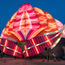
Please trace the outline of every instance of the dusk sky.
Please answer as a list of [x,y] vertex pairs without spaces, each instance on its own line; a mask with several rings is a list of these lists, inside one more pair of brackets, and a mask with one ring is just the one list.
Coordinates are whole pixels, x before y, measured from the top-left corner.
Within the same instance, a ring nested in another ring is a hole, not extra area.
[[65,0],[0,0],[0,33],[1,33],[3,29],[6,25],[6,24],[11,17],[18,9],[21,5],[25,3],[29,3],[34,7],[38,7],[45,11],[49,12],[52,16],[60,21],[64,24],[65,24]]

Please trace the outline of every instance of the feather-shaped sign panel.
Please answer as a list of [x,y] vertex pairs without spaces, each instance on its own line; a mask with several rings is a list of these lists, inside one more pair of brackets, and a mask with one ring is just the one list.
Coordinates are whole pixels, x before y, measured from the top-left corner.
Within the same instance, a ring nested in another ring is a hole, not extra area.
[[14,56],[21,57],[22,57],[23,54],[25,56],[23,57],[28,57],[36,55],[41,53],[45,50],[46,46],[48,48],[52,48],[50,49],[54,48],[55,44],[56,46],[57,44],[60,40],[61,39],[64,28],[64,26],[62,29],[58,30],[58,26],[55,19],[47,12],[44,11],[37,7],[32,7],[32,5],[28,3],[26,3],[22,5],[18,10],[11,18],[8,22],[6,26],[3,30],[1,35],[0,44],[0,50],[7,54]]

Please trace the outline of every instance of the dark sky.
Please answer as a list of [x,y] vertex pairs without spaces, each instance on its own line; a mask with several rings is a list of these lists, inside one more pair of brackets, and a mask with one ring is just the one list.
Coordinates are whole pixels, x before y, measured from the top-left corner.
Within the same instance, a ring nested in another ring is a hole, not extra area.
[[23,3],[28,3],[32,4],[33,7],[38,7],[45,11],[49,12],[53,17],[59,20],[64,24],[65,24],[65,17],[64,19],[65,15],[65,0],[0,0],[0,34],[2,30],[5,26],[7,22],[11,17],[18,9]]

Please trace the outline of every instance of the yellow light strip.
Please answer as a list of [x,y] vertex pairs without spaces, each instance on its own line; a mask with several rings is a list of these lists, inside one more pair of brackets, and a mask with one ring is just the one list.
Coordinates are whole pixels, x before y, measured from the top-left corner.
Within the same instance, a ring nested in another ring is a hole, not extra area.
[[[39,54],[39,51],[37,47],[35,46],[35,49],[38,54]],[[34,46],[35,44],[36,45],[33,39],[32,40]]]
[[17,45],[16,44],[13,55],[14,57],[17,51],[18,53],[17,49]]
[[[4,46],[5,46],[7,46],[8,42],[6,39],[5,42]],[[4,53],[6,49],[6,48],[4,47],[3,50]]]

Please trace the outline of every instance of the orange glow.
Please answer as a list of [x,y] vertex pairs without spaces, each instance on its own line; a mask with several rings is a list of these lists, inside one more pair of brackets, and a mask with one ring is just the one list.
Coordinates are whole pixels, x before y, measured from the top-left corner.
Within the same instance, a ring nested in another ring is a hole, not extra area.
[[[22,40],[20,36],[15,32],[11,31],[10,33],[14,34],[19,40],[20,42]],[[14,37],[14,36],[13,35],[13,37]]]
[[[5,42],[4,46],[5,46],[7,46],[8,42],[6,39]],[[3,50],[4,53],[6,49],[6,48],[4,47]]]
[[28,51],[26,50],[27,48],[26,44],[24,47],[26,51],[26,55],[27,56],[29,56]]
[[6,26],[6,27],[10,25],[10,24],[9,20]]
[[34,9],[38,17],[40,24],[41,25],[48,24],[47,28],[44,30],[46,34],[46,32],[51,32],[57,30],[58,28],[54,19],[49,13],[42,10],[40,8],[34,7]]
[[[51,41],[48,41],[48,42],[50,46],[51,45],[52,45]],[[46,39],[49,40],[49,38],[46,34],[46,37],[45,35]]]
[[45,27],[43,28],[37,29],[37,30],[33,32],[34,33],[30,36],[29,40],[30,39],[36,36],[37,35],[47,27]]
[[7,34],[8,32],[8,28],[5,28],[4,30],[4,34]]
[[45,19],[39,22],[41,23],[39,24],[43,25],[47,24],[47,20]]
[[16,44],[13,55],[14,57],[17,51],[17,47],[18,47]]
[[5,30],[4,32],[4,36],[11,37],[18,41],[22,41],[23,39],[22,38],[17,32],[13,31],[9,31]]
[[13,24],[12,22],[9,26],[9,28],[13,28]]
[[53,18],[48,12],[46,15],[48,19],[52,19]]
[[50,21],[48,24],[48,26],[54,29],[55,28],[57,28],[57,26],[54,21],[52,24]]
[[45,14],[44,11],[37,7],[33,7],[36,12],[38,12],[39,15],[39,13],[44,15]]
[[0,42],[1,44],[1,40],[0,38]]
[[[39,51],[37,47],[36,46],[34,47],[37,53],[38,55],[39,53]],[[32,38],[33,45],[36,45],[33,39]]]
[[35,19],[31,19],[32,22],[33,20],[32,24],[33,23],[38,20],[37,19],[36,17]]

